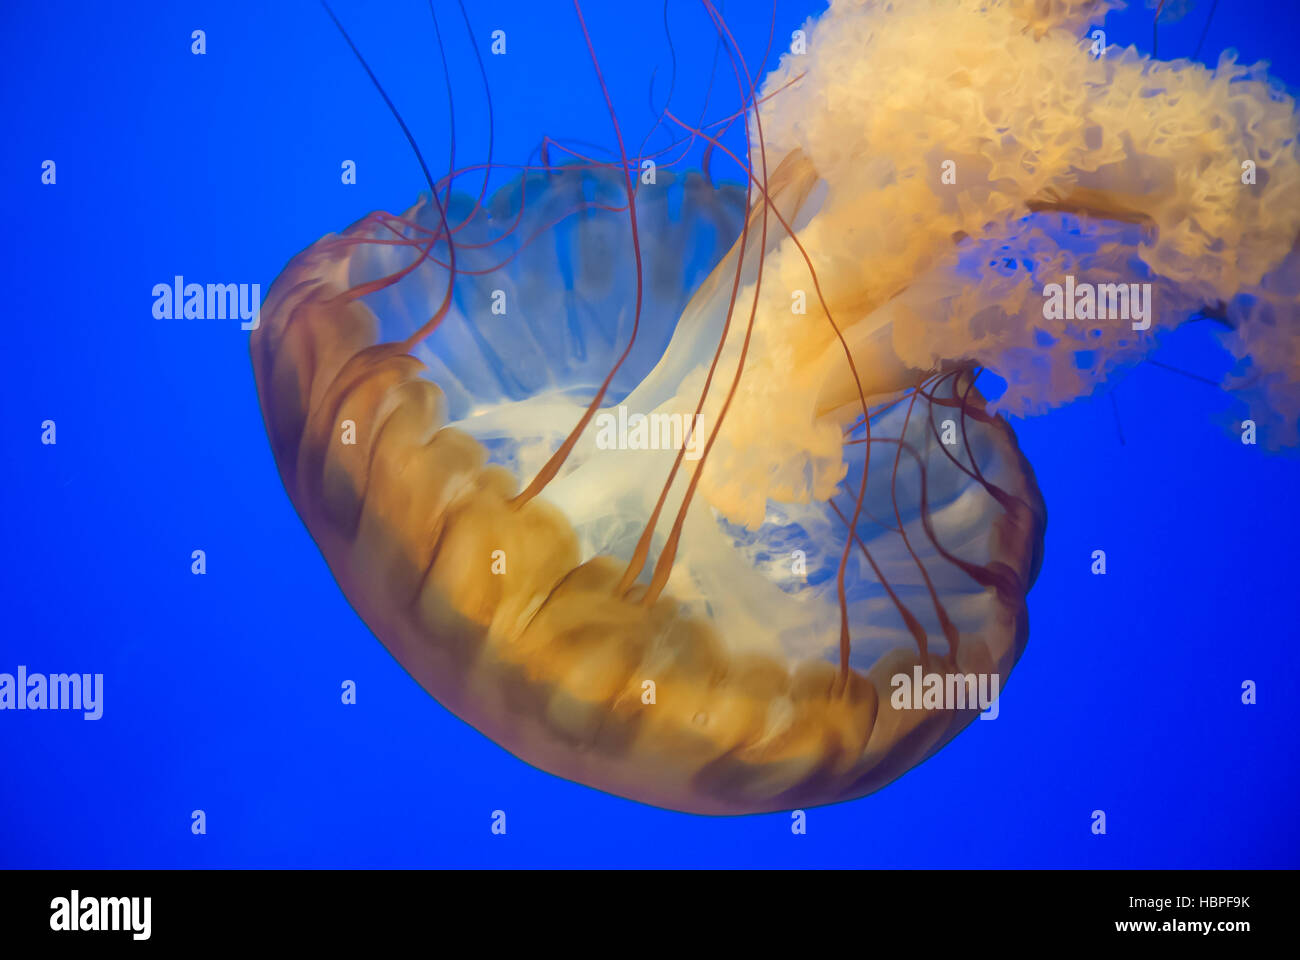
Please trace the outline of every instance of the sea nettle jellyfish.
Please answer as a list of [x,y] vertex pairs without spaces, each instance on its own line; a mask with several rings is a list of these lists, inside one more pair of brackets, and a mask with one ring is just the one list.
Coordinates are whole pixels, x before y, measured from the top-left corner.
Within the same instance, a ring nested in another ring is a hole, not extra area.
[[[610,108],[618,161],[543,162],[492,195],[459,195],[444,178],[402,215],[375,213],[297,254],[271,288],[250,347],[266,426],[286,489],[352,605],[405,669],[446,707],[523,760],[560,776],[655,805],[708,814],[741,814],[836,802],[874,791],[939,750],[1004,686],[1027,641],[1026,597],[1040,565],[1046,509],[1008,423],[982,396],[976,378],[986,368],[1007,382],[998,408],[1023,416],[1075,399],[1142,355],[1157,332],[1197,315],[1215,316],[1242,363],[1225,387],[1244,391],[1262,434],[1278,446],[1296,442],[1300,187],[1294,104],[1256,68],[1149,60],[1132,49],[1091,49],[1106,4],[1058,0],[835,1],[766,80],[754,76],[717,10],[702,2],[723,51],[719,75],[738,90],[739,114],[707,126],[664,110],[674,137],[734,161],[742,183],[716,186],[706,174],[674,174],[668,154],[650,179]],[[1048,310],[1045,288],[1098,289],[1097,303]],[[730,153],[721,134],[734,121],[747,146]],[[1115,285],[1126,285],[1137,317],[1123,315]],[[600,62],[574,6],[600,84]]]

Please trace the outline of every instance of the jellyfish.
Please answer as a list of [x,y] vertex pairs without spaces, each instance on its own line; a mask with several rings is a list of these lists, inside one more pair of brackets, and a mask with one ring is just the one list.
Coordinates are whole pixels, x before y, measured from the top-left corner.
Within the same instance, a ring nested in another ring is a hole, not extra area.
[[[872,793],[931,756],[990,706],[1028,644],[1027,595],[1042,563],[1046,505],[1005,414],[1035,415],[1088,394],[1151,349],[1158,331],[1211,315],[1241,363],[1228,379],[1273,447],[1294,446],[1300,406],[1300,162],[1295,105],[1258,67],[1153,60],[1132,49],[1093,50],[1087,26],[1114,3],[1077,0],[838,0],[804,27],[808,48],[757,77],[712,2],[702,1],[743,109],[710,124],[662,111],[676,138],[731,161],[740,183],[662,165],[651,183],[610,105],[618,161],[544,159],[495,192],[455,190],[451,171],[401,214],[373,213],[295,255],[271,287],[250,350],[266,430],[286,491],[352,606],[405,670],[445,707],[525,762],[581,784],[665,808],[711,815],[749,814],[838,802]],[[995,401],[979,388],[986,371],[1006,383]],[[601,62],[574,4],[598,82]],[[722,134],[734,123],[746,146],[731,151]]]

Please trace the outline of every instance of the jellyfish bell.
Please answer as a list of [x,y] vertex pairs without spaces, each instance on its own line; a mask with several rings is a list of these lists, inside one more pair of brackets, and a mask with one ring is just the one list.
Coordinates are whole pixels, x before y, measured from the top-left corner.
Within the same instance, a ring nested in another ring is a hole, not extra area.
[[[581,413],[582,402],[566,396],[584,379],[564,362],[597,375],[620,339],[581,309],[592,295],[575,276],[571,311],[531,313],[520,296],[519,315],[492,325],[489,291],[451,313],[415,358],[380,339],[386,324],[420,323],[412,308],[440,295],[428,264],[382,291],[348,302],[347,292],[419,256],[407,247],[330,244],[374,234],[365,223],[298,256],[275,284],[252,349],[269,432],[289,493],[351,603],[404,667],[444,705],[520,757],[560,776],[659,805],[702,813],[739,813],[803,806],[868,792],[917,763],[975,714],[887,709],[894,677],[922,664],[929,673],[1008,674],[1025,641],[1023,599],[1040,547],[1042,513],[1032,478],[1004,424],[979,410],[965,372],[935,385],[935,399],[899,404],[874,416],[873,435],[909,441],[900,466],[871,473],[862,509],[907,532],[919,564],[897,534],[861,526],[848,588],[854,643],[847,684],[840,681],[835,571],[853,498],[781,505],[753,530],[727,522],[701,500],[689,512],[667,589],[647,606],[644,580],[627,593],[616,589],[677,450],[603,450],[586,436],[555,483],[519,509],[510,506],[530,468]],[[972,486],[935,435],[941,421],[964,414],[966,443],[984,477]],[[575,250],[598,250],[623,220],[595,214],[569,226]],[[561,355],[541,369],[518,344],[535,330],[580,338],[594,356],[539,336],[535,349]],[[645,271],[679,269],[680,253],[672,243],[645,242]],[[934,588],[962,636],[955,653],[946,647],[933,605],[918,602]],[[671,300],[644,313],[642,335],[652,338],[678,307]],[[522,281],[556,250],[534,245],[514,261]],[[936,638],[923,659],[897,609],[915,607],[916,633]],[[552,175],[552,190],[608,174],[562,170]],[[626,289],[631,268],[621,261],[613,278],[594,273],[590,282]],[[654,197],[638,196],[647,238],[655,236]],[[940,545],[974,566],[990,587],[938,555]],[[438,384],[428,375],[448,359],[462,371]],[[1002,507],[979,483],[999,484],[1014,506]],[[566,375],[557,387],[526,382],[554,370]],[[356,444],[342,442],[344,421],[356,424]],[[867,445],[858,443],[849,458],[859,470]],[[426,204],[407,215],[417,222],[431,217]],[[634,387],[617,404],[636,406]],[[880,584],[903,595],[896,607]],[[687,187],[667,178],[664,193]]]
[[[1046,510],[1008,422],[979,394],[978,371],[988,367],[1008,381],[999,408],[1033,413],[1084,394],[1150,343],[1128,324],[1046,319],[1041,289],[1071,273],[1095,282],[1151,282],[1157,330],[1207,303],[1225,302],[1239,340],[1272,375],[1256,381],[1284,423],[1295,394],[1293,243],[1299,229],[1294,107],[1249,70],[1152,63],[1129,51],[1094,59],[1083,39],[1090,4],[960,1],[935,4],[836,3],[807,29],[807,55],[787,58],[753,95],[741,186],[661,170],[654,185],[633,186],[624,165],[572,164],[527,172],[486,199],[432,191],[402,215],[374,214],[296,255],[271,288],[250,346],[266,427],[286,489],[351,604],[406,670],[446,707],[522,759],[555,774],[643,802],[705,814],[741,814],[833,802],[868,794],[932,755],[988,704],[936,694],[1003,688],[1027,641],[1026,595],[1040,566]],[[1230,190],[1212,161],[1255,155],[1268,174],[1259,192]],[[598,413],[617,422],[691,424],[667,444],[596,429]],[[1098,357],[1090,369],[1072,362],[1075,341]],[[937,696],[899,696],[909,682]],[[673,117],[685,136],[712,136]]]

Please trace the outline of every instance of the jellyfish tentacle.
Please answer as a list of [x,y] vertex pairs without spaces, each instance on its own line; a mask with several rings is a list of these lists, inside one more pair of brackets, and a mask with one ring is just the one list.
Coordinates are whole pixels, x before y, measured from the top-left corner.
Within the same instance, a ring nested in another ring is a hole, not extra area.
[[[667,581],[676,552],[686,514],[717,437],[733,401],[743,372],[757,314],[766,251],[769,204],[762,203],[762,223],[752,305],[731,385],[707,440],[697,468],[692,474],[668,537],[656,563],[643,603],[648,605],[657,599]],[[742,102],[751,102],[756,92],[744,61],[726,25],[709,0],[702,0],[721,37],[725,31],[729,44],[725,45],[735,73]],[[766,198],[768,186],[767,160],[760,121],[756,132],[762,168],[761,191]],[[752,179],[747,177],[747,204],[752,203]],[[748,125],[746,131],[747,152],[753,155]],[[734,297],[728,308],[727,330],[734,305]],[[741,80],[742,68],[749,88],[747,95]],[[742,261],[737,258],[736,279],[738,284]],[[722,351],[726,335],[719,339],[718,351]]]
[[627,169],[627,155],[621,128],[588,31],[579,0],[572,1],[618,142],[628,203],[628,213],[631,223],[631,237],[636,267],[636,285],[632,332],[627,345],[607,375],[582,417],[556,452],[529,485],[511,501],[517,509],[528,503],[557,473],[602,402],[611,382],[630,354],[636,342],[640,324],[644,292],[639,232],[637,228],[635,199],[630,174]]
[[[770,208],[800,253],[809,271],[817,297],[825,316],[844,352],[846,361],[857,389],[868,437],[870,437],[870,421],[864,389],[853,356],[826,302],[815,267],[795,232],[774,204],[766,183],[757,185],[764,199],[765,209]],[[847,674],[851,645],[848,632],[847,601],[844,593],[843,580],[844,572],[851,549],[851,542],[846,542],[837,576],[837,588],[840,594],[841,612],[841,674]],[[692,134],[698,134],[707,141],[711,148],[719,148],[745,170],[751,183],[755,182],[751,170],[715,138],[705,134],[700,130],[692,130]],[[865,490],[870,464],[869,451],[864,461],[861,489]],[[782,160],[782,167],[787,162],[798,163],[798,153],[793,153]],[[855,519],[861,509],[861,499],[855,500]],[[687,129],[691,129],[670,114],[673,121]],[[727,329],[725,325],[721,342],[725,342]],[[761,145],[761,122],[759,130]],[[697,473],[703,469],[702,463]],[[780,175],[781,167],[776,174]],[[870,450],[869,443],[866,449]]]

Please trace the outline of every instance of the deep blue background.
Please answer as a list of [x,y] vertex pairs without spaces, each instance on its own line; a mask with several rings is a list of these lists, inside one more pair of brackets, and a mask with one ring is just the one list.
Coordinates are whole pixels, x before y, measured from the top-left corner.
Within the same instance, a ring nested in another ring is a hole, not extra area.
[[[1032,637],[993,722],[976,723],[937,756],[875,796],[810,812],[808,836],[791,836],[787,814],[716,820],[657,810],[569,783],[525,765],[440,708],[393,660],[346,603],[283,491],[263,431],[244,333],[231,321],[154,321],[150,288],[179,274],[198,282],[261,282],[264,291],[292,253],[374,209],[404,210],[424,185],[402,136],[320,6],[309,2],[105,4],[21,0],[0,12],[4,316],[0,414],[4,493],[0,522],[0,669],[106,674],[105,718],[92,724],[74,713],[0,712],[0,866],[759,865],[1296,866],[1300,651],[1296,620],[1297,462],[1243,445],[1221,427],[1228,401],[1214,388],[1146,363],[1094,398],[1016,427],[1050,507],[1045,566],[1030,598]],[[497,160],[522,162],[544,134],[614,144],[571,4],[485,0],[471,4],[476,36],[485,53],[491,29],[507,30],[508,56],[485,57],[497,113]],[[426,6],[420,0],[378,5],[339,0],[338,12],[406,115],[434,166],[446,164],[445,93]],[[587,16],[633,149],[649,125],[648,81],[658,63],[661,103],[668,64],[659,4],[590,0]],[[1300,82],[1295,3],[1220,4],[1201,59],[1229,45]],[[483,158],[487,118],[459,15],[438,0],[456,84],[461,158]],[[679,68],[676,104],[696,115],[714,44],[697,7],[672,0]],[[1202,322],[1168,339],[1156,359],[1216,378],[1227,363]],[[743,48],[757,61],[767,40],[768,5],[732,3],[728,16]],[[1210,5],[1161,31],[1162,55],[1191,54]],[[1109,41],[1150,46],[1149,12],[1139,8],[1108,20]],[[777,45],[819,4],[778,2]],[[734,80],[722,73],[712,117],[736,109]],[[1089,574],[1089,553],[1108,551],[1109,575]],[[491,810],[509,814],[507,837],[489,834]],[[1240,705],[1242,680],[1259,683],[1259,705]],[[57,420],[58,446],[41,446],[39,424]],[[192,549],[207,550],[208,575],[190,575]],[[340,705],[342,680],[358,682],[359,705]],[[1091,835],[1089,813],[1107,811],[1109,835]],[[42,160],[58,162],[58,185],[40,185]],[[207,30],[207,55],[190,54],[190,31]],[[208,835],[190,834],[192,809],[207,811]],[[342,160],[358,162],[359,184],[340,184]]]

